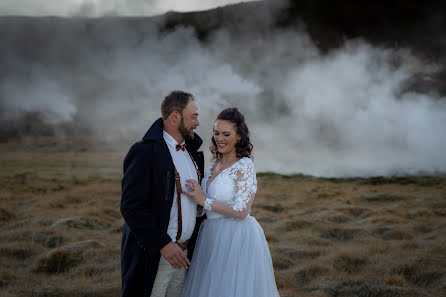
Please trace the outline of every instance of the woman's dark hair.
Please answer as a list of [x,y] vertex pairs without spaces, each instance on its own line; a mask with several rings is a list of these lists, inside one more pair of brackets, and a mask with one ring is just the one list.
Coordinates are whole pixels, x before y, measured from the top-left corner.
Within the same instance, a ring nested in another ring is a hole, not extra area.
[[[236,150],[236,156],[240,158],[245,157],[251,157],[251,153],[253,149],[253,145],[251,144],[249,136],[250,134],[244,117],[236,107],[227,108],[220,112],[215,120],[223,120],[228,121],[234,124],[237,134],[241,137],[239,141],[235,144]],[[213,159],[217,159],[217,160],[222,158],[222,154],[218,152],[217,145],[213,136],[212,141],[210,149],[213,155]]]

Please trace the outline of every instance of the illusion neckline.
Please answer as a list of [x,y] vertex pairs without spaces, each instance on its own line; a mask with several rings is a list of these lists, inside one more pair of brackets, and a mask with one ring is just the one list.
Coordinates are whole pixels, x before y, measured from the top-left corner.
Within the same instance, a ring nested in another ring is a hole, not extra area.
[[242,160],[243,159],[248,157],[242,157],[229,166],[218,173],[212,180],[208,185],[208,182],[209,180],[212,176],[212,170],[217,162],[218,161],[214,160],[214,164],[213,165],[209,170],[210,175],[209,176],[206,181],[205,186],[206,184],[206,193],[208,193],[208,190],[209,188],[216,179],[225,171],[229,169]]

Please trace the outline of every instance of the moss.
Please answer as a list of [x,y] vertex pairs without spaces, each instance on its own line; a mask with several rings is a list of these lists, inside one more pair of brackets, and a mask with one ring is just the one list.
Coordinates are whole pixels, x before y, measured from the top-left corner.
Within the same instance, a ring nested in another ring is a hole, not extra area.
[[15,214],[3,208],[0,208],[0,222],[4,221],[8,221],[14,219],[16,217]]
[[360,235],[362,231],[360,229],[346,228],[326,228],[328,229],[323,229],[319,231],[319,236],[322,238],[340,241],[349,241],[354,239]]
[[294,264],[294,262],[284,257],[276,256],[277,257],[273,257],[273,265],[274,269],[280,270],[284,270],[289,268],[293,266]]
[[295,221],[290,221],[286,222],[282,228],[284,231],[293,231],[306,228],[311,227],[313,224],[305,220],[293,220]]
[[294,275],[297,285],[303,285],[309,283],[313,280],[316,280],[320,278],[320,277],[329,273],[329,269],[328,269],[324,267],[317,266],[313,266],[311,267],[305,268],[299,271]]
[[444,273],[440,271],[432,269],[420,263],[414,263],[412,264],[404,264],[397,267],[393,269],[394,273],[402,275],[407,281],[417,286],[421,287],[425,287],[429,286],[435,282],[443,277]]
[[333,268],[338,271],[346,272],[352,274],[352,273],[356,273],[362,270],[362,268],[366,265],[368,261],[366,259],[359,257],[348,255],[341,255],[337,257],[336,257],[333,262]]
[[32,272],[38,273],[59,274],[67,271],[73,267],[77,266],[82,260],[82,257],[80,253],[73,253],[65,250],[59,249],[54,251],[53,251],[46,255],[41,257],[37,260],[36,264]]

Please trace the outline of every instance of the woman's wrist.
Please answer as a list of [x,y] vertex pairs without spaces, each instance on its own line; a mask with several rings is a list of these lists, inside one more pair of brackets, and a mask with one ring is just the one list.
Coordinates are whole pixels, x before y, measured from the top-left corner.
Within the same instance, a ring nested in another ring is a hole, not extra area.
[[207,210],[211,211],[212,209],[211,205],[214,200],[209,198],[206,198],[203,206],[204,209]]

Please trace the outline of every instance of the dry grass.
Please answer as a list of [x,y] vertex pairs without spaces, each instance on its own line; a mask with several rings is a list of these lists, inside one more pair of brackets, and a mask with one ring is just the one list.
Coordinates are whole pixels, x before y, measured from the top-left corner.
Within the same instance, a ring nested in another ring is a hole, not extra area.
[[[252,212],[263,227],[271,249],[280,296],[320,297],[353,296],[446,296],[446,178],[442,177],[412,177],[356,179],[320,179],[303,175],[285,176],[266,173],[258,175],[259,189]],[[120,296],[120,244],[123,221],[119,212],[121,167],[124,153],[108,152],[55,152],[10,150],[3,144],[0,148],[0,262],[0,296]]]

